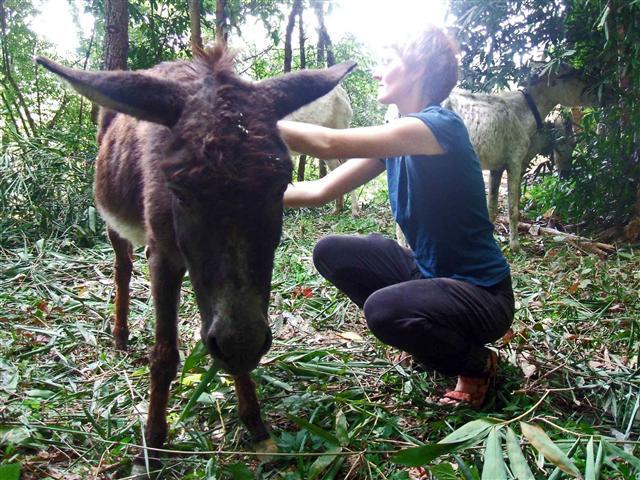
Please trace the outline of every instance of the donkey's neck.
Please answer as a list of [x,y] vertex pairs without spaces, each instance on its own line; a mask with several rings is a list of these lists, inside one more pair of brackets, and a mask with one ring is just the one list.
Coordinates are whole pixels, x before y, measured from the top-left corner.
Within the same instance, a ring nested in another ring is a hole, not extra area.
[[562,101],[562,91],[564,90],[561,85],[551,86],[542,83],[528,89],[529,92],[534,101],[537,108],[543,120],[550,113],[552,109]]

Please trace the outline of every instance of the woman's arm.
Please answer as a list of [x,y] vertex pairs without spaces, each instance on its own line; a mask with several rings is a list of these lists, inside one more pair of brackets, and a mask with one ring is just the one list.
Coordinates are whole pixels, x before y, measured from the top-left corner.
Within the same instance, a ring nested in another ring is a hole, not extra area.
[[319,180],[299,182],[289,185],[284,195],[284,207],[310,207],[322,205],[354,189],[372,179],[385,170],[385,166],[380,160],[371,158],[354,158],[342,164]]
[[348,129],[332,129],[315,125],[282,120],[278,122],[278,127],[284,140],[293,151],[311,155],[321,159],[344,158],[384,158],[403,155],[433,155],[442,154],[443,150],[428,126],[418,119],[411,117],[405,117],[381,126],[352,128]]

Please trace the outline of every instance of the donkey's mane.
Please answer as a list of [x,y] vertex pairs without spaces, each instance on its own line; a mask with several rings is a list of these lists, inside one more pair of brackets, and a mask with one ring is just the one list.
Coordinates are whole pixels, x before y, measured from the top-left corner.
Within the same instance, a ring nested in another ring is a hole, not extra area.
[[203,49],[197,49],[195,53],[194,63],[211,71],[234,73],[235,56],[226,48],[220,45],[214,47]]
[[164,63],[153,68],[160,75],[169,74],[176,80],[188,83],[191,96],[187,109],[194,114],[184,114],[180,125],[174,129],[174,145],[188,145],[190,154],[163,161],[162,166],[169,181],[184,188],[196,189],[202,193],[220,191],[220,184],[252,188],[268,183],[275,177],[290,175],[291,165],[287,148],[278,136],[273,115],[269,108],[270,102],[259,89],[238,77],[234,72],[234,57],[226,48],[218,46],[204,50],[198,50],[193,61]]

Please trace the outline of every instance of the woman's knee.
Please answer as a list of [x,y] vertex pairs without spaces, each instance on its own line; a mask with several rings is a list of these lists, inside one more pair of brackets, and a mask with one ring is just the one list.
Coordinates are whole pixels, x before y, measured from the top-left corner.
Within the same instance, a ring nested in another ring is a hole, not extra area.
[[396,317],[391,310],[388,296],[383,289],[375,292],[370,295],[364,304],[363,311],[369,330],[379,339],[385,343],[390,343],[389,341],[393,334],[394,329],[393,324]]
[[319,239],[313,250],[312,257],[314,265],[319,272],[326,278],[330,277],[340,251],[340,236],[336,235],[329,235]]
[[364,237],[348,235],[328,235],[318,240],[313,251],[313,259],[314,265],[319,272],[326,278],[332,277],[335,272],[357,266],[360,262],[354,261],[366,246],[366,241]]

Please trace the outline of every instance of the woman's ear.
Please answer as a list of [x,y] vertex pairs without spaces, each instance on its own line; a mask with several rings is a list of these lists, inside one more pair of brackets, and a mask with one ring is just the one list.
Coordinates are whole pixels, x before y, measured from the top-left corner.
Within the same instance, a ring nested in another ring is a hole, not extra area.
[[412,82],[417,82],[422,83],[426,75],[427,71],[427,67],[423,65],[407,65],[407,74]]

